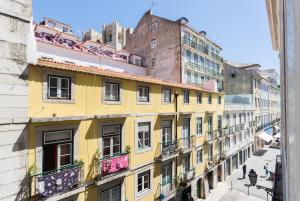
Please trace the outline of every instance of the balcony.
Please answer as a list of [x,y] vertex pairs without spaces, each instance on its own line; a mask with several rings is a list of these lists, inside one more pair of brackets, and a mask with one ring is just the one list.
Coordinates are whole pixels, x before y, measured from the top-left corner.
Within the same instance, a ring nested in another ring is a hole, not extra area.
[[45,200],[51,198],[55,200],[59,200],[79,193],[84,191],[83,180],[83,163],[78,163],[80,164],[66,166],[62,168],[37,174],[31,175],[31,200]]
[[216,155],[212,156],[208,156],[208,169],[210,169],[217,165],[218,163],[218,156]]
[[96,184],[99,185],[118,178],[123,177],[126,175],[129,169],[129,158],[128,153],[123,153],[117,155],[105,157],[98,159],[97,168],[98,174]]
[[240,130],[240,125],[235,125],[235,132],[239,132]]
[[175,157],[178,156],[178,141],[176,140],[172,140],[174,141],[164,142],[159,144],[158,147],[158,151],[159,153],[157,155],[159,160],[164,161]]
[[180,148],[183,153],[186,153],[191,151],[194,146],[195,139],[194,136],[188,136],[190,137],[181,138],[180,141],[180,146],[181,146]]
[[186,61],[185,63],[185,67],[186,66],[194,70],[196,70],[200,72],[205,73],[209,75],[214,76],[220,78],[224,77],[223,76],[223,74],[217,71],[213,70],[210,69],[203,66],[204,65],[197,64],[193,62],[189,61]]
[[194,179],[195,173],[195,168],[192,168],[189,170],[181,173],[180,179],[180,183],[182,184],[186,184]]
[[214,136],[216,136],[214,131],[212,129],[211,131],[207,131],[207,143],[211,144],[212,142],[213,144],[213,140],[214,141],[216,137]]
[[241,123],[240,126],[240,130],[244,130],[245,126],[245,123]]
[[221,62],[223,62],[223,58],[220,56],[208,50],[208,48],[207,48],[202,45],[197,43],[186,37],[183,37],[183,43],[207,55],[209,55],[213,58]]
[[160,195],[159,196],[160,200],[167,200],[173,196],[174,194],[175,196],[176,186],[176,178],[171,178],[167,180],[161,182],[159,186],[160,190],[159,188]]
[[218,128],[216,131],[216,135],[218,140],[222,140],[224,136],[225,137],[225,135],[224,135],[222,130],[224,130],[222,128]]

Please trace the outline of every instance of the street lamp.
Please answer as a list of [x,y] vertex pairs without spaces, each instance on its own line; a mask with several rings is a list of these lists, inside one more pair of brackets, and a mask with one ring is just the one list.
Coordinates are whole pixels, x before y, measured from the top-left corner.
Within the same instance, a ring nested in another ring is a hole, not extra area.
[[252,169],[251,169],[248,175],[249,176],[250,184],[251,186],[255,186],[257,182],[257,176],[258,176],[254,170]]

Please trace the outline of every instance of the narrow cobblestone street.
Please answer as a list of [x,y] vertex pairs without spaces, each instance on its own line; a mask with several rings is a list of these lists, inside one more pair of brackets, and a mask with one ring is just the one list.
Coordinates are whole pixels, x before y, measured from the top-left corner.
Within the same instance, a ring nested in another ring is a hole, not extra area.
[[[255,187],[249,187],[249,197],[248,194],[248,188],[247,186],[250,182],[248,176],[244,179],[242,179],[242,166],[240,168],[234,171],[230,177],[228,177],[226,181],[218,184],[217,188],[213,190],[207,200],[212,201],[255,201],[272,200],[271,196],[267,197],[267,193],[263,190],[259,190]],[[275,162],[276,156],[280,153],[279,149],[270,148],[266,147],[267,148],[261,150],[257,152],[246,162],[247,168],[247,175],[250,169],[254,169],[258,175],[257,185],[266,186],[264,187],[272,188],[272,182],[265,179],[264,175],[264,171],[263,167],[265,163],[269,163],[269,171],[274,172],[275,168]]]

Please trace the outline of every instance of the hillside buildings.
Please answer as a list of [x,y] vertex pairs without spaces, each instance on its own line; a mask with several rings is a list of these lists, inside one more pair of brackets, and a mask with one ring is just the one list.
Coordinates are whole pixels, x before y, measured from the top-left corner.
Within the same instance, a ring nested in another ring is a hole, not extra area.
[[223,59],[220,55],[222,48],[207,38],[204,31],[200,32],[189,26],[187,18],[181,18],[175,21],[152,15],[151,11],[147,11],[143,16],[134,30],[126,44],[125,49],[133,53],[143,57],[143,65],[148,67],[148,75],[158,78],[169,79],[176,82],[180,82],[188,84],[203,85],[208,81],[210,81],[210,85],[213,90],[222,91],[223,79]]
[[[82,39],[73,33],[72,26],[46,17],[41,23],[31,23],[31,5],[29,4],[16,13],[10,8],[8,13],[2,16],[4,22],[10,25],[2,37],[3,49],[10,50],[0,62],[10,68],[3,68],[2,91],[3,100],[0,127],[0,159],[3,164],[0,169],[0,199],[7,200],[97,200],[165,200],[186,200],[190,194],[195,198],[208,198],[210,189],[214,188],[237,168],[248,159],[256,148],[256,136],[255,129],[258,123],[260,130],[269,128],[269,123],[278,118],[278,109],[276,81],[276,75],[272,70],[259,75],[257,65],[242,67],[229,64],[224,67],[223,59],[220,55],[221,47],[207,38],[204,31],[198,32],[190,26],[185,18],[174,21],[152,15],[150,11],[145,13],[133,32],[116,22],[109,25],[104,25],[101,33],[94,30],[87,31]],[[233,84],[236,78],[243,83],[241,88]]]
[[112,22],[111,24],[103,25],[102,28],[101,32],[97,32],[96,30],[92,29],[89,30],[83,33],[83,41],[90,40],[95,42],[99,42],[110,46],[116,49],[116,50],[120,50],[124,48],[128,39],[132,33],[132,29],[128,28],[126,28],[117,22]]

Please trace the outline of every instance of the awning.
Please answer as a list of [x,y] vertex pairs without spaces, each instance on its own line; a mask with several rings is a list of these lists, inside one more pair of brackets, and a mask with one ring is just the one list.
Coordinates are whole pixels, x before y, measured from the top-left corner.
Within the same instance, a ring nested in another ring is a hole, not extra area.
[[280,130],[280,127],[277,125],[275,125],[274,128],[278,130]]
[[276,133],[278,134],[274,135],[274,138],[280,138],[281,137],[281,133]]
[[267,133],[265,132],[260,133],[262,134],[257,135],[257,136],[267,142],[267,143],[273,140],[273,137]]

